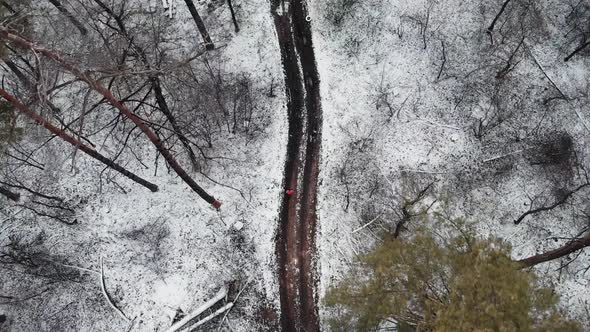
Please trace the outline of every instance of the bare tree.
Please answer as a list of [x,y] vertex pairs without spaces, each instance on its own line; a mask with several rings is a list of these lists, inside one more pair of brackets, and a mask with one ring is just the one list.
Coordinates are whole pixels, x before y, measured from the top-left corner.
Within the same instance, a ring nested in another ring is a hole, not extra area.
[[5,28],[0,29],[0,38],[16,44],[25,49],[27,49],[42,55],[52,60],[59,66],[72,74],[78,79],[88,84],[90,88],[101,94],[109,103],[119,110],[119,112],[134,123],[148,138],[164,158],[168,164],[179,176],[186,183],[204,200],[216,208],[220,207],[222,204],[200,187],[176,160],[164,143],[152,129],[139,117],[114,97],[111,91],[82,71],[66,61],[54,51],[39,46],[17,34],[10,32]]
[[215,47],[205,26],[203,21],[200,16],[192,0],[184,0],[191,14],[204,41],[207,50],[213,50]]
[[[156,101],[160,110],[166,117],[175,133],[184,147],[188,154],[194,170],[198,170],[200,168],[194,151],[189,140],[184,134],[179,124],[168,105],[168,103],[164,95],[160,78],[156,75],[151,75],[149,79],[151,83],[151,87],[155,95]],[[122,17],[123,13],[121,12],[118,14],[104,3],[102,0],[94,0],[108,15],[114,19],[119,29],[116,31],[126,38],[130,46],[140,59],[141,63],[149,69],[152,67],[150,64],[147,56],[145,50],[136,43],[134,38],[130,35]]]
[[65,141],[71,144],[90,156],[122,174],[133,181],[149,189],[153,192],[158,191],[158,187],[154,184],[149,182],[130,172],[121,166],[109,159],[105,157],[92,148],[84,144],[74,137],[54,126],[38,114],[29,109],[23,104],[3,89],[0,89],[0,96],[1,96],[12,104],[22,113],[57,136],[61,137]]

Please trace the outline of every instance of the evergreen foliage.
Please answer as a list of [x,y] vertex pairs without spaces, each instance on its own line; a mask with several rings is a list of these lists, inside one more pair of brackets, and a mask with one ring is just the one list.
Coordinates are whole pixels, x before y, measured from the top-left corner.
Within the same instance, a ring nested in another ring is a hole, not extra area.
[[346,278],[328,292],[325,303],[330,307],[338,309],[339,315],[331,321],[333,330],[346,330],[371,331],[388,324],[398,324],[398,331],[581,331],[579,324],[564,317],[557,308],[558,298],[551,289],[540,287],[533,272],[522,270],[518,264],[510,259],[510,247],[496,239],[479,240],[471,233],[465,232],[448,240],[439,241],[422,228],[412,239],[405,240],[388,237],[374,250],[361,258],[359,266]]

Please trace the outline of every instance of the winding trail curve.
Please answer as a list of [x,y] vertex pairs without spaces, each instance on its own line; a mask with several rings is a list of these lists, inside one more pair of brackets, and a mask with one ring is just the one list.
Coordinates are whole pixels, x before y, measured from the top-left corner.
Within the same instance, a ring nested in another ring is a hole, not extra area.
[[279,218],[279,228],[276,240],[276,253],[278,258],[281,313],[281,331],[319,331],[319,320],[315,293],[317,285],[314,281],[315,263],[313,256],[315,249],[316,203],[321,144],[322,113],[319,86],[319,79],[312,41],[311,27],[303,0],[294,0],[290,2],[282,0],[271,0],[271,10],[274,20],[281,52],[281,57],[285,78],[289,131],[283,185],[284,189],[292,189],[296,192],[290,196],[283,192]]

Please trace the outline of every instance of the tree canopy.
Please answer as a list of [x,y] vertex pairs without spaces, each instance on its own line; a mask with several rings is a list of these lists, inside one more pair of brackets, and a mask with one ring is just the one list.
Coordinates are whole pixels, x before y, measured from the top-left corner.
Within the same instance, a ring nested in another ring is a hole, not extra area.
[[343,280],[329,291],[326,297],[326,304],[337,312],[331,323],[333,330],[374,330],[386,325],[398,325],[398,330],[421,331],[581,331],[579,324],[566,318],[557,307],[558,298],[552,289],[540,286],[534,273],[521,269],[519,264],[510,259],[510,247],[496,239],[479,239],[469,232],[444,240],[440,240],[422,229],[411,240],[388,237],[370,253],[360,257],[358,266]]

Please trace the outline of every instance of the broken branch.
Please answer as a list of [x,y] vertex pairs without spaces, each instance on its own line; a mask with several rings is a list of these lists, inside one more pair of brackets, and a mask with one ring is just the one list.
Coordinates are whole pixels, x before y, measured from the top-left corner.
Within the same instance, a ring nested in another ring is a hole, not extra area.
[[101,268],[100,277],[100,281],[102,292],[104,296],[109,304],[125,321],[130,322],[131,320],[115,305],[107,292],[104,278],[103,259],[101,256],[100,262]]

